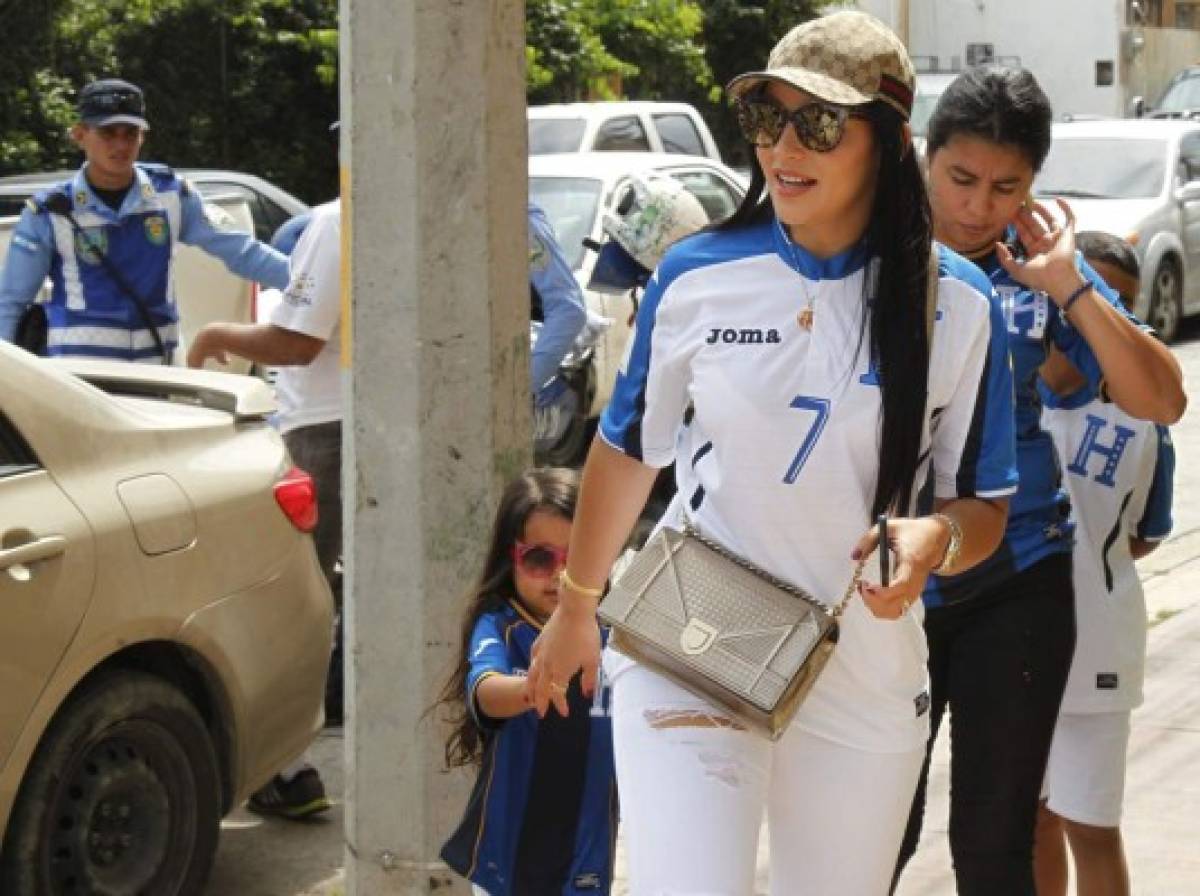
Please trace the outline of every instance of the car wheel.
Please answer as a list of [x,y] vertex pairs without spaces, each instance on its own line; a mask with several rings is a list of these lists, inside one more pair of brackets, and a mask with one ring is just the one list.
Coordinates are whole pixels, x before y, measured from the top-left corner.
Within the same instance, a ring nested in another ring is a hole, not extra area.
[[1152,326],[1162,340],[1167,343],[1173,342],[1177,336],[1181,314],[1182,283],[1177,263],[1171,259],[1164,259],[1157,268],[1152,285],[1151,298],[1148,323]]
[[221,801],[217,761],[207,728],[194,706],[180,691],[155,675],[120,670],[98,678],[65,704],[46,732],[23,779],[5,837],[0,865],[0,891],[9,896],[62,896],[101,893],[111,896],[195,896],[202,892],[212,864],[218,837]]

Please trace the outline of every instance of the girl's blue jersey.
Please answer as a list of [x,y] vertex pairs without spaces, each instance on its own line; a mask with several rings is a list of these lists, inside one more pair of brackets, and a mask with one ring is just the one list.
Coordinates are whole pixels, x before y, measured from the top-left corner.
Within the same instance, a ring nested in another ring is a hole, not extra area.
[[532,710],[506,720],[491,720],[480,711],[474,695],[480,682],[492,675],[523,675],[528,668],[531,648],[542,627],[520,607],[514,603],[480,617],[472,633],[467,681],[468,709],[485,738],[482,765],[461,824],[442,848],[441,856],[448,866],[494,896],[591,896],[610,892],[617,821],[617,801],[607,689],[600,684],[593,699],[582,696],[578,675],[568,687],[569,716],[563,719],[552,708],[542,720]]
[[[1051,554],[1072,552],[1074,524],[1070,520],[1070,501],[1062,485],[1061,472],[1051,437],[1041,426],[1042,402],[1037,388],[1038,371],[1047,356],[1050,344],[1056,346],[1087,379],[1087,389],[1095,395],[1102,377],[1101,366],[1086,341],[1045,293],[1034,291],[1012,280],[994,254],[975,262],[988,275],[1001,302],[1007,327],[1015,393],[1015,413],[1019,488],[1010,500],[1007,526],[1001,545],[990,558],[964,574],[946,578],[930,577],[924,596],[926,606],[935,607],[971,598]],[[1139,328],[1143,326],[1123,309],[1117,295],[1080,256],[1076,260],[1082,274],[1095,285],[1100,294]]]

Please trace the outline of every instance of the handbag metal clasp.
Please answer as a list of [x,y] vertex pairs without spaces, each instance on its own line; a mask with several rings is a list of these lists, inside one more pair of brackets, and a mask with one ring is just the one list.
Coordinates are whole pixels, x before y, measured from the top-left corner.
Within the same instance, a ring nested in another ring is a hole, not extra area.
[[719,633],[718,629],[698,619],[690,619],[680,633],[680,648],[686,654],[692,656],[702,654],[710,648]]

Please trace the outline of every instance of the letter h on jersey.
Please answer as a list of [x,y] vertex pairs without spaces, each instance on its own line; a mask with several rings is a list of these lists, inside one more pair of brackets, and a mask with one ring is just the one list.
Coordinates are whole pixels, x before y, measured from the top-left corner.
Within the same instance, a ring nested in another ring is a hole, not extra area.
[[1111,488],[1115,486],[1115,473],[1129,440],[1135,436],[1135,431],[1114,423],[1115,434],[1111,446],[1106,446],[1098,442],[1098,436],[1107,423],[1103,418],[1087,414],[1087,427],[1074,458],[1067,469],[1074,474],[1086,477],[1089,472],[1086,465],[1090,455],[1094,452],[1104,458],[1104,464],[1100,473],[1094,477],[1094,481]]

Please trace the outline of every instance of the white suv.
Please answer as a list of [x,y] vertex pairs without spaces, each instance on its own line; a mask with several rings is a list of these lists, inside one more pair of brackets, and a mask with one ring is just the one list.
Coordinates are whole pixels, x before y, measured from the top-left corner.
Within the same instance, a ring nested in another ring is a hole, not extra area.
[[640,151],[703,156],[720,161],[719,151],[705,122],[694,107],[687,103],[642,101],[620,101],[545,105],[528,107],[529,155],[593,151]]

